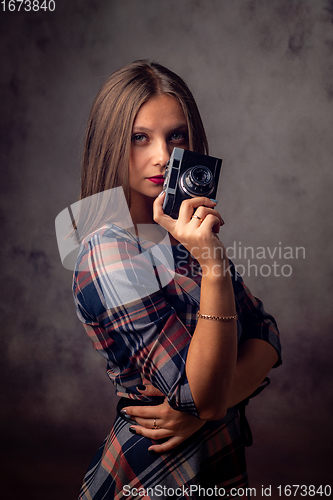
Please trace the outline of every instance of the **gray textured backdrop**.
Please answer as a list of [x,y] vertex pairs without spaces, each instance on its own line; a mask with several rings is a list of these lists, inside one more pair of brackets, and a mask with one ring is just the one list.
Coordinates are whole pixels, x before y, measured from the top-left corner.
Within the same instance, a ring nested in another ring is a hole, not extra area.
[[[59,212],[78,198],[82,138],[91,102],[102,82],[113,70],[138,58],[153,58],[177,72],[187,81],[197,100],[208,133],[211,154],[224,158],[218,208],[227,222],[222,234],[226,245],[237,249],[236,263],[248,265],[243,247],[268,247],[275,255],[262,260],[256,254],[250,263],[258,266],[257,278],[252,267],[245,278],[253,292],[264,300],[266,307],[278,319],[283,343],[283,366],[271,374],[272,385],[252,403],[248,412],[254,436],[254,446],[247,451],[252,486],[273,486],[272,498],[277,498],[277,484],[330,484],[332,465],[332,370],[331,366],[332,334],[332,223],[331,218],[333,137],[333,1],[324,0],[148,0],[138,1],[56,0],[56,12],[1,12],[1,257],[2,271],[1,294],[1,391],[4,401],[1,412],[3,499],[17,499],[24,490],[27,500],[74,499],[88,463],[111,426],[114,413],[114,391],[105,374],[104,362],[94,351],[75,314],[71,293],[71,273],[60,266],[53,221]],[[297,247],[305,247],[305,258],[289,258]]]

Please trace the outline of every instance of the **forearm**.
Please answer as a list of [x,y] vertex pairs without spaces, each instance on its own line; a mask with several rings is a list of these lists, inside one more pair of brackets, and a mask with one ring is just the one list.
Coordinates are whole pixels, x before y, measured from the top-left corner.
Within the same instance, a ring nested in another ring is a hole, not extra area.
[[[234,379],[237,357],[237,320],[225,321],[211,320],[199,318],[190,344],[186,362],[186,372],[194,401],[200,418],[207,420],[215,420],[224,417],[228,405],[230,390]],[[215,267],[214,273],[208,272],[202,277],[200,307],[200,312],[205,315],[222,316],[230,316],[235,315],[235,301],[230,273],[225,271],[227,261],[220,261],[219,268]],[[219,397],[215,397],[218,391]]]
[[238,354],[236,367],[228,399],[228,408],[229,408],[239,403],[251,395],[259,386],[268,374],[276,362],[278,358],[277,352],[272,345],[265,341],[260,339],[250,339],[238,346]]
[[[221,216],[213,208],[217,205],[214,201],[203,197],[189,199],[182,202],[177,220],[173,219],[164,213],[162,208],[164,195],[155,198],[154,207],[154,220],[168,231],[175,240],[183,244],[188,251],[196,258],[204,271],[201,286],[200,310],[202,314],[217,316],[231,316],[235,314],[235,300],[231,277],[227,271],[229,264],[224,247],[217,235],[223,223]],[[229,400],[239,399],[241,392],[237,388],[240,383],[235,381],[235,372],[237,357],[237,322],[233,320],[229,322],[210,320],[199,318],[190,343],[186,361],[186,372],[191,392],[199,417],[206,420],[218,419],[224,416],[229,404]],[[233,383],[236,383],[235,396],[231,397],[230,392]],[[222,265],[221,273],[216,272]],[[216,253],[220,255],[220,259],[215,257]],[[220,279],[215,275],[220,274]]]
[[[154,439],[166,439],[162,444],[155,444],[148,449],[161,453],[169,451],[182,442],[203,426],[205,422],[185,413],[172,409],[166,401],[160,406],[136,406],[126,408],[128,417],[135,420],[140,425],[132,426],[132,432]],[[228,407],[232,407],[250,395],[260,384],[278,359],[277,351],[268,343],[259,339],[249,339],[239,346],[238,352],[237,363],[232,382],[228,402]],[[148,396],[162,396],[161,392],[148,384],[145,389],[139,391]],[[213,400],[220,400],[220,394],[215,381]],[[151,429],[156,421],[159,429]]]

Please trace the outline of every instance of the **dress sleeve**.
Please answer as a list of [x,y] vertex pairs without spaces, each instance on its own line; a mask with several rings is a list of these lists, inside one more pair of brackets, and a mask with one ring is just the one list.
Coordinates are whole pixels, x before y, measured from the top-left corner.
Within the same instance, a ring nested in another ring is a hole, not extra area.
[[94,235],[80,252],[74,276],[73,284],[74,298],[78,315],[92,341],[95,348],[108,362],[108,374],[115,384],[118,394],[127,393],[130,397],[137,393],[136,386],[147,380],[165,395],[171,407],[198,416],[186,376],[185,365],[191,334],[177,315],[175,310],[166,299],[158,276],[169,272],[160,268],[162,264],[157,265],[159,268],[158,275],[148,252],[142,250],[135,240],[114,234]]
[[263,340],[271,344],[276,350],[278,354],[278,360],[274,366],[275,367],[279,366],[282,362],[281,357],[281,348],[279,331],[274,317],[267,313],[264,308],[262,301],[254,296],[245,284],[241,276],[236,271],[232,262],[230,262],[230,268],[232,275],[237,311],[242,327],[240,342],[254,338]]

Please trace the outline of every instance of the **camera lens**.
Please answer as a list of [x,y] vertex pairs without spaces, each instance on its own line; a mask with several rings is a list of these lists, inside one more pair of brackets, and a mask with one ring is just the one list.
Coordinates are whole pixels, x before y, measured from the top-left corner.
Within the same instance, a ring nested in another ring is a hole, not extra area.
[[206,166],[198,165],[187,170],[183,175],[181,179],[181,187],[183,191],[192,196],[195,195],[202,195],[206,196],[210,194],[214,187],[214,178],[212,172]]
[[205,167],[201,167],[200,166],[193,168],[193,169],[190,174],[192,178],[195,183],[201,186],[204,186],[210,183],[212,177],[211,172]]

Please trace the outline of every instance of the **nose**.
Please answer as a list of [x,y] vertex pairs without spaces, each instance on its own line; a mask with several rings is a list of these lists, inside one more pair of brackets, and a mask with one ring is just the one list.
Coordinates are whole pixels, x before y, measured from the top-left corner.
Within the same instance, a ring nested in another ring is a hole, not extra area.
[[160,141],[156,141],[155,146],[154,144],[152,163],[156,166],[160,166],[165,167],[165,166],[167,162],[170,158],[171,153],[168,146],[167,142],[164,140],[158,140]]

